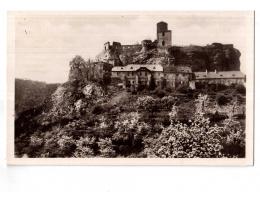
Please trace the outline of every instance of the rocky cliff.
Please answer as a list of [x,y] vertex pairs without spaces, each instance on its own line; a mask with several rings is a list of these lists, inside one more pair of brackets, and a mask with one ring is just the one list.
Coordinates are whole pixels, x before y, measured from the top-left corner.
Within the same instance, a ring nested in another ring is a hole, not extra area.
[[[210,45],[204,46],[197,46],[193,45],[187,46],[173,46],[168,49],[158,49],[156,46],[156,41],[152,42],[148,40],[144,40],[142,43],[142,47],[136,48],[135,46],[127,48],[123,48],[121,52],[107,51],[103,51],[103,58],[107,57],[110,58],[116,58],[118,63],[122,62],[122,65],[133,64],[161,64],[164,66],[168,64],[169,60],[176,65],[187,65],[191,66],[194,72],[199,71],[205,71],[206,69],[209,71],[214,71],[215,69],[219,71],[223,71],[240,70],[240,51],[229,44],[214,43]],[[120,62],[117,60],[120,59]]]

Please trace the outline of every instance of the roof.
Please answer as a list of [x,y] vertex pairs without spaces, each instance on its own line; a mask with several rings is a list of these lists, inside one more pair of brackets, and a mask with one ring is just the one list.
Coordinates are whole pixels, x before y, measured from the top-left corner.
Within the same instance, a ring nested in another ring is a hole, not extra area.
[[163,67],[161,65],[155,64],[129,64],[131,65],[123,66],[116,66],[112,68],[112,72],[116,72],[123,71],[121,72],[135,71],[139,70],[141,68],[145,68],[151,71],[158,72],[163,72]]
[[164,72],[167,73],[192,73],[191,67],[187,66],[166,66],[168,67],[164,67]]
[[220,71],[218,72],[194,72],[196,79],[196,80],[209,79],[217,79],[234,78],[245,78],[245,74],[244,74],[240,71]]

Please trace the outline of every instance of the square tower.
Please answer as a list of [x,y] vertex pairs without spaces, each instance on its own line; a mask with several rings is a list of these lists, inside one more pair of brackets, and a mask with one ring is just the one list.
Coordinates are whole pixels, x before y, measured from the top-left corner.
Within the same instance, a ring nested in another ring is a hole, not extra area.
[[165,22],[160,22],[158,23],[157,24],[157,35],[158,47],[168,47],[172,45],[172,37],[171,30],[168,30],[168,24]]

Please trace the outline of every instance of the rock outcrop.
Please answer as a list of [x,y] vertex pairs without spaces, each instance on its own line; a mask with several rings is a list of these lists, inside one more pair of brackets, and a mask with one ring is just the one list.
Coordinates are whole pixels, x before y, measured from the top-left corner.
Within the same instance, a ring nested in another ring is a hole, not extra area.
[[136,64],[161,64],[164,66],[171,62],[175,65],[190,65],[193,72],[200,71],[206,71],[204,70],[212,71],[216,70],[221,71],[225,71],[240,70],[240,57],[241,55],[239,50],[234,48],[233,45],[227,45],[218,43],[214,43],[210,45],[204,46],[194,46],[194,45],[179,47],[181,46],[173,46],[167,49],[160,49],[154,48],[154,43],[148,40],[144,40],[143,43],[143,49],[136,51],[132,51],[128,49],[122,52],[119,56],[123,61],[124,65],[135,63]]

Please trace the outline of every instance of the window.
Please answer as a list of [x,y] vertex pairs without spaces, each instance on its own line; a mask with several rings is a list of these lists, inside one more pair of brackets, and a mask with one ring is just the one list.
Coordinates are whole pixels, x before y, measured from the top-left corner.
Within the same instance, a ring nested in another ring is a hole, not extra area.
[[165,46],[165,41],[162,41],[162,46]]
[[162,36],[165,36],[165,34],[166,33],[162,32]]
[[119,72],[116,72],[118,77],[119,73]]
[[133,69],[132,65],[130,68],[131,69]]

